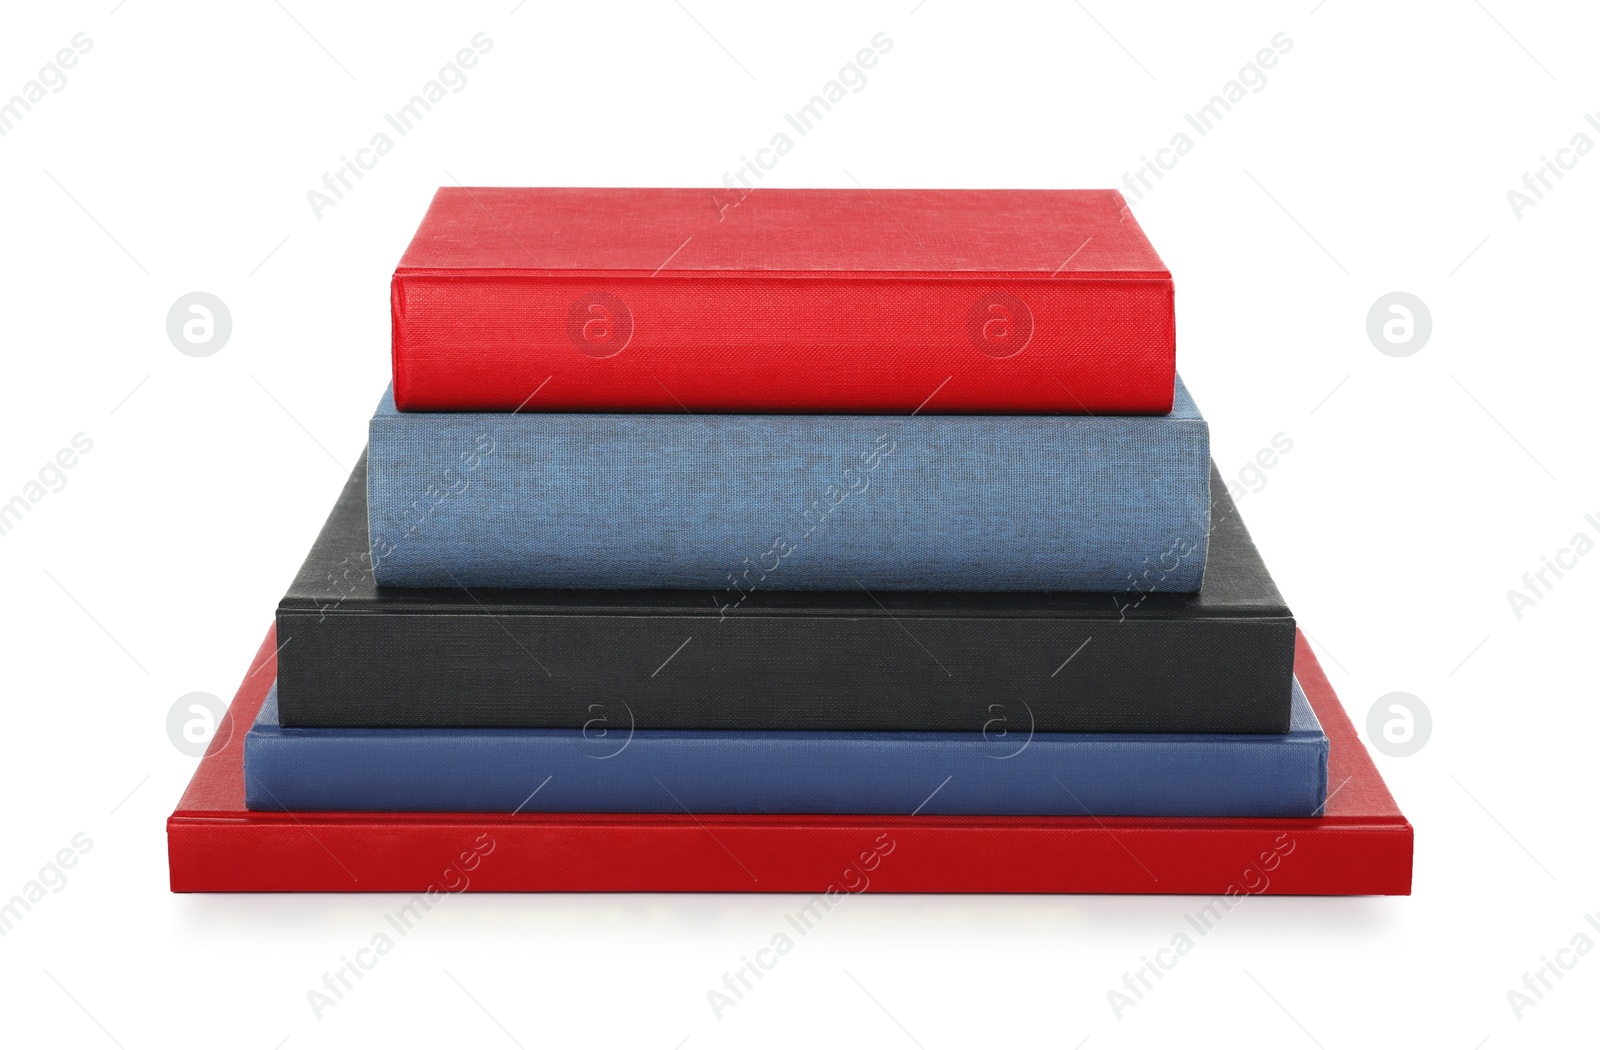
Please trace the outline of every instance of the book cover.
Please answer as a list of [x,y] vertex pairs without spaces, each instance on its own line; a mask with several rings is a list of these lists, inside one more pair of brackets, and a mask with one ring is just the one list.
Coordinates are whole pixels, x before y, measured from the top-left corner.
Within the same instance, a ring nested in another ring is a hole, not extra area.
[[440,188],[391,281],[395,399],[401,410],[854,413],[1165,413],[1171,406],[1175,360],[1173,281],[1118,192],[1111,190],[979,190],[518,188]]
[[825,896],[859,892],[972,893],[1151,893],[1216,895],[1234,903],[1252,894],[1409,894],[1411,887],[1413,831],[1388,791],[1304,640],[1296,655],[1296,675],[1329,740],[1329,795],[1321,817],[1293,818],[1031,817],[1024,816],[627,814],[262,812],[245,809],[244,737],[273,683],[279,639],[270,631],[167,827],[171,889],[176,892],[406,892],[414,895],[406,907],[428,909],[450,893],[465,891],[798,892]]
[[644,729],[776,729],[975,732],[1000,717],[1044,731],[1285,733],[1288,728],[1295,623],[1218,477],[1213,477],[1208,563],[1200,592],[1165,591],[1163,573],[1181,567],[1182,550],[1168,545],[1151,553],[1148,568],[1121,593],[1023,593],[890,591],[858,586],[836,591],[790,591],[726,587],[713,591],[377,587],[372,576],[364,457],[278,608],[278,630],[285,643],[279,675],[279,716],[285,726],[573,728],[602,716]]
[[1124,591],[1141,582],[1164,591],[1199,591],[1206,559],[1210,477],[1208,426],[1180,381],[1171,414],[1156,417],[735,415],[528,413],[400,413],[387,393],[369,424],[368,513],[377,583],[386,587],[696,589],[731,603],[756,590]]
[[1290,732],[1281,735],[1040,733],[999,720],[973,733],[638,730],[602,719],[578,729],[381,729],[285,728],[279,723],[275,685],[245,739],[246,807],[255,810],[709,813],[871,814],[917,812],[930,815],[1313,816],[1325,800],[1327,740],[1300,686],[1294,683]]

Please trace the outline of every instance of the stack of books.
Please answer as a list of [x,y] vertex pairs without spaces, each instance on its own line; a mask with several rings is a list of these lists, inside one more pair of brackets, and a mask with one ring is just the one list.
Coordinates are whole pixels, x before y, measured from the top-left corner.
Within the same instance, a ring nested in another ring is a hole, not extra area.
[[364,455],[289,591],[224,725],[168,826],[173,890],[534,891],[1409,893],[1413,837],[1304,641],[1210,460],[1208,426],[1176,372],[1173,280],[1116,191],[702,190],[452,188],[440,190],[392,280],[393,384],[377,405]]

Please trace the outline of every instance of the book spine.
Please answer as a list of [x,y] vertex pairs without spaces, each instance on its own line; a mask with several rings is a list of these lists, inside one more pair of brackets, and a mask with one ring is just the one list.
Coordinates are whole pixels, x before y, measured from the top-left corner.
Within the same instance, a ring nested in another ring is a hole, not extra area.
[[1199,623],[1166,616],[1095,619],[988,617],[782,616],[736,613],[721,621],[714,616],[517,614],[497,605],[479,615],[414,611],[389,615],[279,609],[277,636],[289,640],[279,665],[280,717],[284,726],[582,728],[599,714],[641,729],[699,729],[980,732],[997,717],[1044,732],[1286,733],[1291,725],[1287,690],[1295,651],[1295,626],[1289,619],[1264,617],[1233,623]]
[[945,893],[1105,893],[1202,894],[1227,900],[1201,903],[1194,914],[1203,923],[1251,895],[1405,895],[1411,891],[1413,831],[1404,820],[1353,824],[1330,819],[1144,824],[1133,818],[1080,819],[924,817],[782,818],[668,815],[652,817],[523,814],[366,820],[354,814],[264,814],[247,821],[210,819],[178,812],[168,822],[169,865],[173,892],[401,892],[428,895],[431,903],[453,892],[750,892],[823,894],[832,901],[856,892]]
[[702,589],[720,607],[736,608],[753,593],[781,590],[1192,592],[1200,588],[1209,534],[1209,452],[1206,425],[1198,418],[579,415],[559,413],[405,414],[381,410],[370,426],[369,529],[377,584],[395,587]]
[[1056,278],[683,275],[623,276],[395,274],[391,286],[395,402],[402,411],[538,411],[1065,414],[1164,414],[1171,408],[1175,370],[1173,291],[1170,279],[1071,276]]
[[1158,737],[1104,734],[1045,734],[1000,721],[970,734],[783,733],[635,731],[624,719],[600,718],[580,730],[409,730],[283,729],[276,724],[274,699],[269,697],[267,712],[245,739],[246,807],[261,811],[676,813],[751,813],[1221,817],[1311,817],[1321,809],[1326,785],[1326,739],[1315,732],[1253,737]]

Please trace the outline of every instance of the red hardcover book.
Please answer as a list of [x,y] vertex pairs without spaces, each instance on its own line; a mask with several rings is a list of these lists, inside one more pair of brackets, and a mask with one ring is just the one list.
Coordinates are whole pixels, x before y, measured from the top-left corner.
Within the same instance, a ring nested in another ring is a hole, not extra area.
[[1409,894],[1413,836],[1306,643],[1300,639],[1295,670],[1330,740],[1329,803],[1320,819],[1197,819],[1060,817],[829,816],[279,813],[246,811],[242,767],[243,739],[275,675],[275,637],[269,633],[197,773],[167,824],[172,891],[400,891],[424,894],[428,906],[442,894],[463,891],[654,891],[801,892],[834,897],[852,892],[1143,893],[1206,894],[1238,899],[1251,894]]
[[989,190],[472,188],[440,188],[392,280],[394,395],[400,411],[511,411],[810,413],[1165,414],[1172,404],[1175,370],[1172,279],[1116,190]]

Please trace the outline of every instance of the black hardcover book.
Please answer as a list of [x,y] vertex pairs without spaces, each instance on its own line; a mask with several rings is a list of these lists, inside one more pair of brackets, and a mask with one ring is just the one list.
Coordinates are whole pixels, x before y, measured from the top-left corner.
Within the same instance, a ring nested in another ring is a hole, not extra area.
[[438,589],[379,589],[373,582],[367,532],[366,461],[363,456],[279,610],[279,714],[283,726],[585,727],[589,735],[625,733],[631,728],[955,731],[982,733],[997,745],[1011,733],[1019,746],[1031,731],[1284,733],[1289,727],[1295,624],[1215,470],[1209,555],[1199,593],[1163,593],[1158,582],[1185,550],[1151,551],[1148,573],[1122,593],[742,592]]

